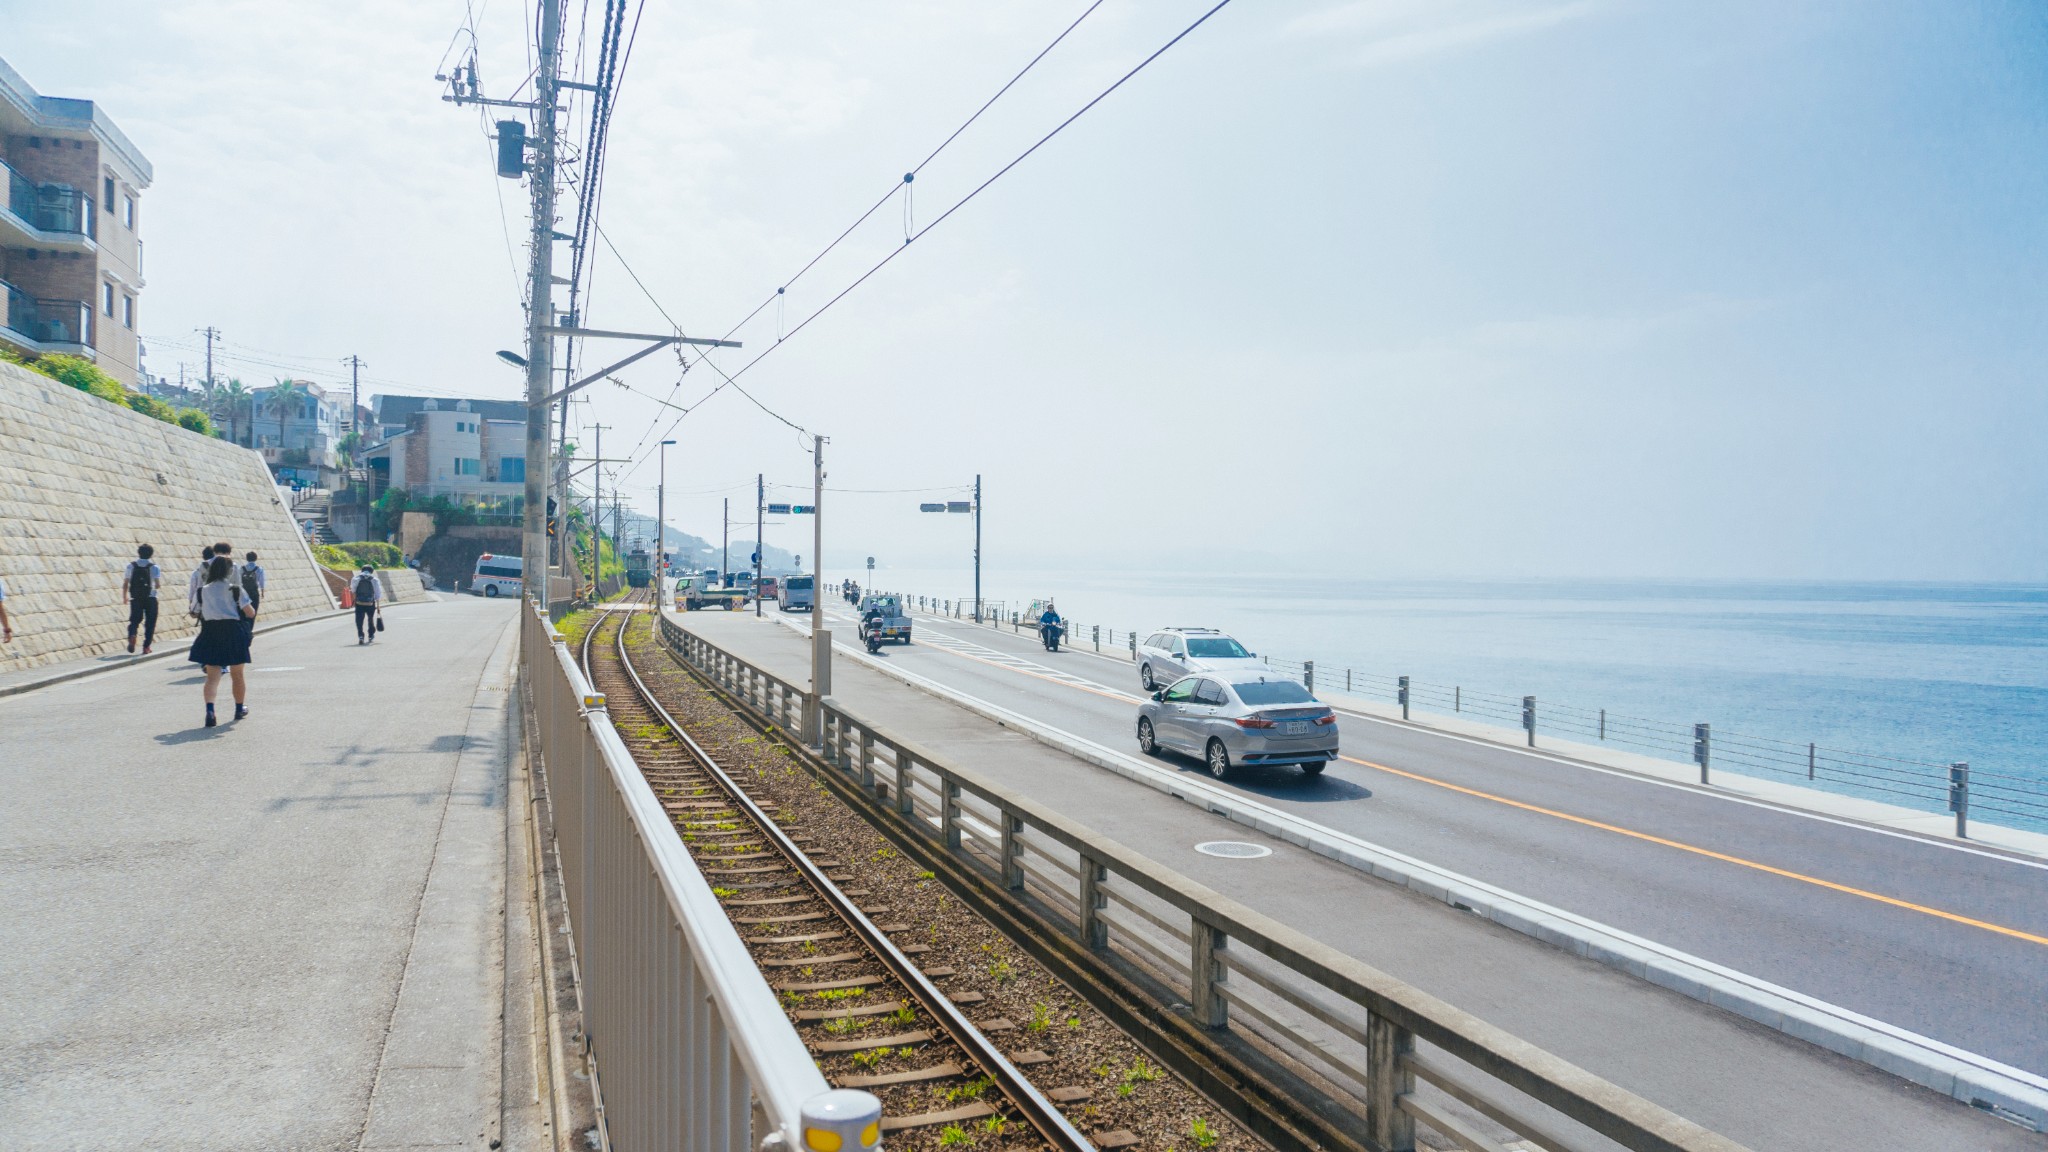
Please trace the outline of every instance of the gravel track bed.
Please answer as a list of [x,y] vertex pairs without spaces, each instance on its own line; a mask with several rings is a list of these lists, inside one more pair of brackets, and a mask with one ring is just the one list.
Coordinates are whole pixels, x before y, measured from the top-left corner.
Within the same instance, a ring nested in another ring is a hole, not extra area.
[[[914,958],[923,969],[953,968],[936,982],[1013,1060],[1034,1050],[1051,1058],[1024,1069],[1041,1091],[1084,1089],[1088,1098],[1059,1104],[1072,1123],[1098,1142],[1114,1145],[1124,1133],[1137,1138],[1129,1147],[1186,1152],[1251,1152],[1267,1148],[1183,1081],[1151,1062],[1128,1037],[897,850],[860,815],[835,798],[775,736],[763,736],[684,670],[654,639],[652,618],[635,616],[626,637],[632,662],[649,689],[714,759],[812,855],[843,863],[829,869],[842,888],[868,891],[854,901],[900,945],[924,946]],[[989,1150],[1042,1145],[1026,1125],[1013,1121],[1006,1132],[993,1132],[979,1123],[891,1132],[890,1146]],[[882,1096],[888,1116],[959,1108],[963,1080],[869,1088]],[[850,1054],[826,1055],[819,1062],[829,1078],[903,1070],[930,1063],[911,1052],[892,1052],[854,1067]],[[731,828],[698,828],[686,839],[701,862],[713,847],[723,856],[766,851],[766,845]],[[770,945],[763,958],[800,960],[859,950],[851,935]],[[909,1024],[886,1012],[848,1018],[836,1039],[899,1033],[927,1025],[921,1010]],[[792,937],[839,929],[835,921],[738,925],[746,937]],[[783,995],[788,1013],[894,1002],[888,994],[816,1001]],[[713,878],[728,902],[797,893],[797,886],[740,889],[727,878]],[[733,915],[761,916],[765,906],[728,907]],[[796,1020],[809,1039],[820,1023]]]

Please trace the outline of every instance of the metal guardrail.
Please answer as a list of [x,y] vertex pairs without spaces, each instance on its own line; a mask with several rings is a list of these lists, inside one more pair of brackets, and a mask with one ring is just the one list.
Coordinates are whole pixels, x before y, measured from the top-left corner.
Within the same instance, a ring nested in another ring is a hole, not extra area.
[[[1741,1146],[1117,844],[1041,805],[947,762],[913,742],[860,719],[829,696],[821,701],[823,758],[887,804],[913,829],[1010,890],[1036,898],[1037,909],[1092,952],[1115,954],[1184,994],[1194,1020],[1207,1030],[1233,1030],[1286,1062],[1348,1113],[1346,1127],[1379,1152],[1410,1152],[1418,1120],[1472,1152],[1500,1152],[1506,1140],[1526,1139],[1554,1152],[1620,1147],[1645,1152],[1739,1152]],[[661,635],[672,650],[770,723],[788,727],[803,710],[805,692],[662,618]]]
[[[544,768],[554,809],[557,853],[573,931],[586,1032],[601,1078],[600,1104],[611,1147],[739,1151],[771,1147],[802,1149],[805,1130],[828,1126],[838,1093],[830,1089],[613,726],[602,695],[593,693],[566,644],[541,613],[527,605],[523,614],[521,658],[537,717]],[[864,1145],[855,1134],[831,1144],[856,1152]]]

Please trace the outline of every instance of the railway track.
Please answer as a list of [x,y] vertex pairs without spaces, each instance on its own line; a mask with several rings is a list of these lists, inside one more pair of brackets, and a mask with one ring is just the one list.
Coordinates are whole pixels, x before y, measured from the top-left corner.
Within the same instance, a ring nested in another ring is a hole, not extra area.
[[[891,911],[864,888],[842,887],[844,862],[807,847],[808,836],[788,830],[685,731],[642,681],[627,652],[624,632],[639,611],[604,608],[583,638],[580,657],[586,677],[605,699],[613,723],[813,1054],[834,1086],[865,1089],[882,1098],[885,1130],[913,1137],[974,1129],[979,1147],[1043,1147],[1078,1152],[1095,1147],[938,985],[951,968],[921,969],[913,958],[926,947],[891,940],[910,925],[875,922]],[[933,1110],[934,1089],[943,1085],[942,1107]],[[885,1073],[876,1052],[890,1058]]]

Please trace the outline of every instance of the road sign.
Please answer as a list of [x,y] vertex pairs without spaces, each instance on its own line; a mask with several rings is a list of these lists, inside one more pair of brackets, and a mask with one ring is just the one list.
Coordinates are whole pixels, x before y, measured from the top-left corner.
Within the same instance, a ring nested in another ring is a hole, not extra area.
[[946,511],[953,513],[971,513],[974,505],[969,501],[949,501],[946,506]]
[[785,515],[790,513],[792,507],[788,504],[783,504],[771,503],[767,505],[767,513],[777,515]]
[[757,551],[752,553],[749,562],[755,564],[761,563],[761,554]]
[[942,513],[948,510],[946,503],[920,503],[920,512],[937,512]]

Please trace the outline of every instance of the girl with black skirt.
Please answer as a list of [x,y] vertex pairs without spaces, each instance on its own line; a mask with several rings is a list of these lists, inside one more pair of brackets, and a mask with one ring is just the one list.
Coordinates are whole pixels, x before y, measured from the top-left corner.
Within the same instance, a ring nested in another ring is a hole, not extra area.
[[203,666],[206,678],[203,692],[205,704],[205,727],[216,727],[215,703],[223,668],[229,672],[236,706],[234,719],[247,717],[244,667],[250,660],[250,639],[242,623],[256,613],[239,584],[231,579],[235,565],[227,555],[216,555],[205,570],[207,578],[196,596],[202,627],[192,645],[188,659]]

